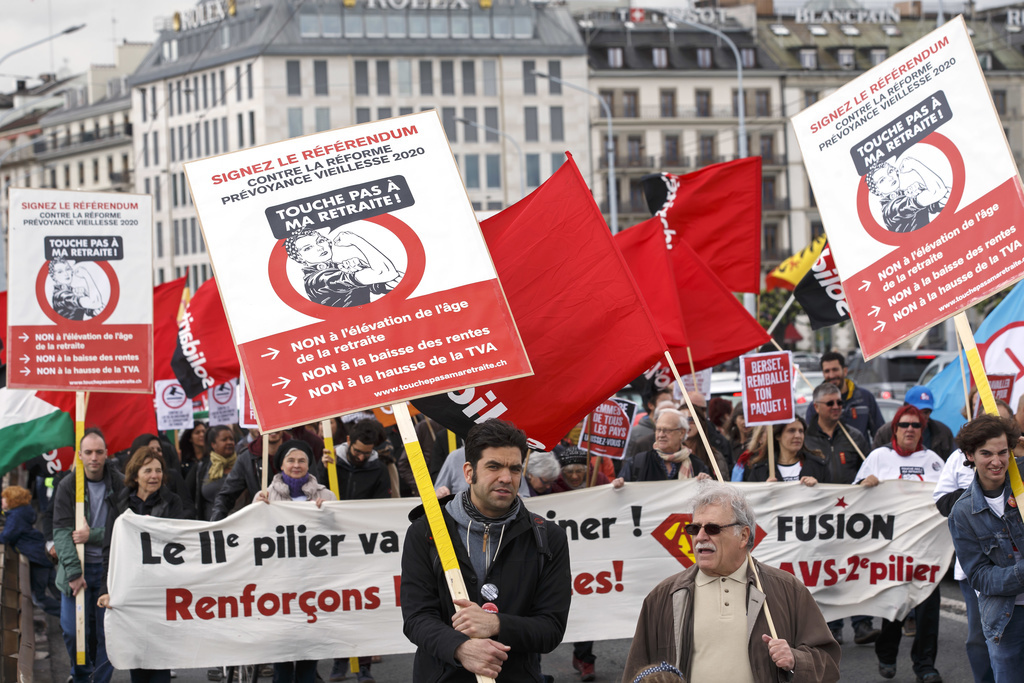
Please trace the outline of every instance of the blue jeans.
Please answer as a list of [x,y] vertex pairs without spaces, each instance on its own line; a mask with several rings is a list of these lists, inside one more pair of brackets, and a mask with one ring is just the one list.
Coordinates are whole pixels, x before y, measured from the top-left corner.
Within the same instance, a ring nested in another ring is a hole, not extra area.
[[986,641],[996,683],[1011,683],[1020,680],[1021,674],[1024,669],[1024,606],[1014,606],[1013,614],[1006,626],[998,642]]
[[974,677],[975,683],[994,683],[995,679],[990,661],[987,644],[983,635],[977,595],[966,579],[958,581],[965,601],[968,624],[968,633],[966,643],[966,650],[968,658]]
[[113,668],[107,657],[103,624],[105,611],[96,605],[100,594],[98,587],[103,584],[103,563],[85,563],[84,575],[87,586],[85,590],[85,603],[86,665],[77,665],[76,622],[76,598],[62,594],[60,622],[71,664],[71,672],[74,683],[109,683],[113,673]]

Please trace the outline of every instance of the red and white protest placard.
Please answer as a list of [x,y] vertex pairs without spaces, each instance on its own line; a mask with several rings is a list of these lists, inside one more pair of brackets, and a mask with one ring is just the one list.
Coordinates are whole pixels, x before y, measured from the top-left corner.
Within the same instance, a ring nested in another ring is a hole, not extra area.
[[628,444],[632,426],[632,421],[637,411],[637,403],[614,397],[603,402],[584,419],[578,445],[595,455],[617,459],[621,459]]
[[237,390],[238,379],[234,379],[207,390],[207,403],[209,407],[208,422],[210,426],[221,425],[232,425],[239,421]]
[[10,188],[8,332],[8,386],[12,388],[145,393],[153,392],[152,328],[153,312],[152,283],[152,209],[151,196],[42,189]]
[[793,117],[793,123],[864,356],[870,358],[1024,277],[1024,245],[1020,226],[1024,220],[1024,196],[1018,171],[962,17],[956,18]]
[[740,373],[745,424],[752,426],[763,425],[785,424],[794,421],[794,405],[792,381],[792,353],[787,351],[745,355],[741,357]]
[[238,422],[241,427],[246,428],[258,428],[259,425],[257,421],[255,409],[251,399],[251,395],[248,390],[244,377],[239,380],[238,402],[239,418]]
[[[531,369],[436,112],[431,111],[293,139],[184,164],[228,319],[263,431],[272,431],[358,410],[530,374]],[[246,258],[238,258],[238,247],[244,243]]]
[[155,385],[155,403],[157,422],[157,428],[162,431],[190,429],[194,427],[194,420],[193,403],[177,380],[156,380]]

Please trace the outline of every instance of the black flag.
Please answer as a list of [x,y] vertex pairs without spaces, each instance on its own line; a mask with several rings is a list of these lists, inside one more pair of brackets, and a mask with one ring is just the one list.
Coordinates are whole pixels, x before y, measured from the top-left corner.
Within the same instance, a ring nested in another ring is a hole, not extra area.
[[838,272],[835,267],[828,242],[826,241],[819,258],[794,289],[794,296],[808,315],[812,329],[818,329],[830,326],[849,319],[849,308]]

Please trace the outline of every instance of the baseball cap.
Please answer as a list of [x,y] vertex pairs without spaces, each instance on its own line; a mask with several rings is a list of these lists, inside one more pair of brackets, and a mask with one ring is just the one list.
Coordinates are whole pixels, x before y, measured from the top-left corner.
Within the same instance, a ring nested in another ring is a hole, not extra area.
[[926,386],[916,385],[907,391],[905,398],[905,402],[921,410],[934,410],[934,399],[933,394]]

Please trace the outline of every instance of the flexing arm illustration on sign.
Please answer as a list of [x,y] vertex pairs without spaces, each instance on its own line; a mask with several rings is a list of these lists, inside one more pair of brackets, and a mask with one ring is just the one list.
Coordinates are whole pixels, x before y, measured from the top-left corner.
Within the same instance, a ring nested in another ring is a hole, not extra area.
[[97,316],[103,309],[105,305],[102,294],[85,266],[57,257],[48,263],[48,275],[53,284],[51,303],[55,311],[64,319],[80,321]]
[[930,222],[933,214],[938,214],[945,206],[950,194],[949,184],[935,172],[915,157],[905,155],[896,160],[890,159],[876,163],[868,171],[865,177],[869,190],[879,200],[886,230],[901,233],[911,232],[923,227]]
[[302,266],[306,294],[310,301],[323,305],[337,307],[361,306],[390,292],[401,278],[402,273],[396,269],[391,260],[364,238],[348,230],[335,229],[330,238],[317,231],[305,230],[285,239],[285,248],[290,258]]

